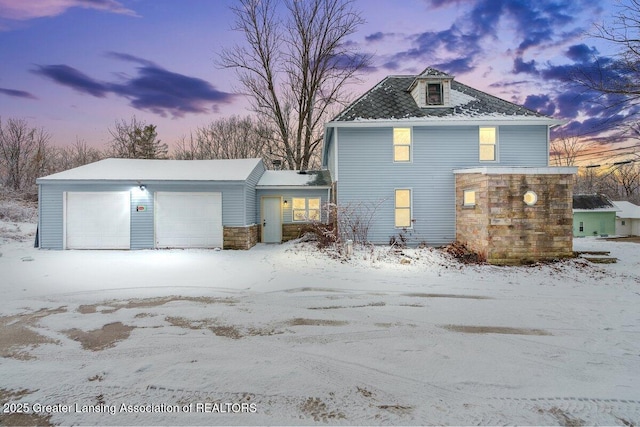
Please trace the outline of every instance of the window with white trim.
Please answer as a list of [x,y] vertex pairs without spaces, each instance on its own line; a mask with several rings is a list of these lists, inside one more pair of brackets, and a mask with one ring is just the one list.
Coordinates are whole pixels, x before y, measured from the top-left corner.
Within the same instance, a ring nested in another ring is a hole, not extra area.
[[426,95],[427,105],[443,105],[443,92],[442,83],[427,83],[427,91]]
[[301,222],[306,221],[320,221],[320,198],[292,198],[292,211],[293,221]]
[[404,228],[412,226],[411,215],[411,189],[395,189],[395,228]]
[[496,161],[497,132],[496,127],[479,127],[479,161]]
[[411,143],[412,141],[411,128],[393,128],[393,140],[394,158],[394,162],[411,162]]

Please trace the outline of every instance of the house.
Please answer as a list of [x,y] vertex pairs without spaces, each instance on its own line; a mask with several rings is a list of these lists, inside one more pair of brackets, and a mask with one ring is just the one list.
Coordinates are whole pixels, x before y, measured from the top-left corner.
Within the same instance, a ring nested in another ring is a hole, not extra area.
[[640,236],[640,206],[639,206],[627,201],[612,201],[613,205],[617,208],[615,230],[615,234],[621,236]]
[[266,171],[262,159],[206,160],[170,160],[107,159],[37,179],[39,198],[38,244],[41,249],[140,249],[163,248],[208,248],[247,249],[255,245],[257,241],[278,242],[297,237],[302,225],[318,218],[328,218],[319,208],[330,197],[331,179],[327,171],[302,174],[290,171]]
[[459,82],[453,76],[429,67],[418,75],[388,76],[326,124],[322,160],[323,167],[329,170],[333,179],[333,196],[339,207],[367,203],[378,207],[367,237],[372,243],[385,244],[401,234],[412,244],[442,245],[457,240],[465,243],[494,263],[505,264],[540,259],[572,256],[571,211],[573,176],[578,169],[571,167],[549,168],[549,130],[562,122],[493,96]]
[[590,194],[586,195],[573,195],[573,236],[577,237],[594,236],[606,236],[616,234],[616,212],[619,210],[613,204],[608,197],[602,194]]

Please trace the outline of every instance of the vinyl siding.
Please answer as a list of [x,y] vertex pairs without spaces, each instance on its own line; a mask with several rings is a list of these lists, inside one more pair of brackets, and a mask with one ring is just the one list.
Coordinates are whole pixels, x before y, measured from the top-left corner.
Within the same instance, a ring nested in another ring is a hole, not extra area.
[[397,236],[402,230],[394,227],[394,189],[412,189],[412,217],[415,221],[413,228],[406,233],[414,245],[423,242],[432,245],[447,244],[455,239],[455,191],[453,170],[467,167],[488,166],[547,166],[547,131],[545,126],[498,126],[498,162],[479,162],[478,126],[413,127],[412,161],[407,163],[393,163],[392,128],[339,128],[338,154],[340,174],[337,192],[339,206],[352,205],[359,202],[370,204],[381,203],[377,210],[368,237],[372,243],[387,244],[391,236]]
[[[573,217],[573,235],[576,237],[595,236],[602,235],[614,235],[616,232],[615,228],[616,220],[616,212],[574,212]],[[583,231],[580,231],[580,222],[583,222]]]
[[274,189],[261,189],[257,190],[256,222],[260,223],[262,222],[261,207],[260,201],[262,197],[271,196],[275,196],[282,197],[283,201],[287,200],[287,207],[283,209],[283,224],[293,223],[292,216],[292,198],[320,198],[323,221],[327,219],[326,204],[328,201],[328,189],[302,189],[301,190],[293,189],[280,190]]
[[[214,183],[200,182],[177,182],[169,183],[146,183],[146,194],[139,191],[137,183],[128,182],[82,183],[40,183],[39,227],[40,247],[48,249],[63,249],[63,192],[100,191],[132,191],[131,208],[131,249],[154,248],[154,235],[153,194],[157,191],[192,192],[222,192],[223,226],[242,226],[254,223],[246,221],[246,207],[245,183],[239,182],[218,182]],[[141,212],[136,211],[137,205],[145,205],[145,211]],[[250,211],[254,212],[255,206]]]
[[245,199],[245,225],[250,225],[256,223],[256,214],[255,216],[256,209],[259,209],[259,200],[256,196],[256,186],[265,170],[264,163],[260,162],[252,172],[247,179],[244,187]]

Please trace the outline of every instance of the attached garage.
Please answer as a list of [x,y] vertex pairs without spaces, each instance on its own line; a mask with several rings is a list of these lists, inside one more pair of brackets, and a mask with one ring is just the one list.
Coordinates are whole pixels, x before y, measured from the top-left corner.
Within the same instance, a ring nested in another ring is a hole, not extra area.
[[157,248],[200,248],[223,247],[222,202],[221,193],[201,192],[157,192],[155,196],[155,235]]
[[256,221],[256,185],[265,170],[262,159],[204,160],[170,160],[106,159],[101,161],[37,179],[39,202],[38,239],[39,247],[45,249],[131,249],[198,248],[248,249],[258,241],[258,225]]
[[130,192],[65,192],[65,230],[66,248],[71,249],[129,249],[130,245]]

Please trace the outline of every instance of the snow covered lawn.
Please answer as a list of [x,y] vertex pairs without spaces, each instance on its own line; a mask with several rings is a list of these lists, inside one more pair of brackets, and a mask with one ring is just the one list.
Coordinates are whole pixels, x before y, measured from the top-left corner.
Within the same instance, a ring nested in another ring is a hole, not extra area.
[[405,250],[401,255],[384,248],[359,250],[347,263],[316,250],[311,244],[259,245],[248,251],[165,250],[159,251],[50,251],[33,249],[34,224],[1,223],[0,268],[0,400],[5,424],[21,421],[16,412],[23,409],[28,423],[127,425],[164,424],[180,425],[237,424],[418,424],[637,425],[640,421],[640,244],[576,238],[575,249],[609,250],[619,263],[600,266],[580,260],[524,267],[464,266],[433,249]]

